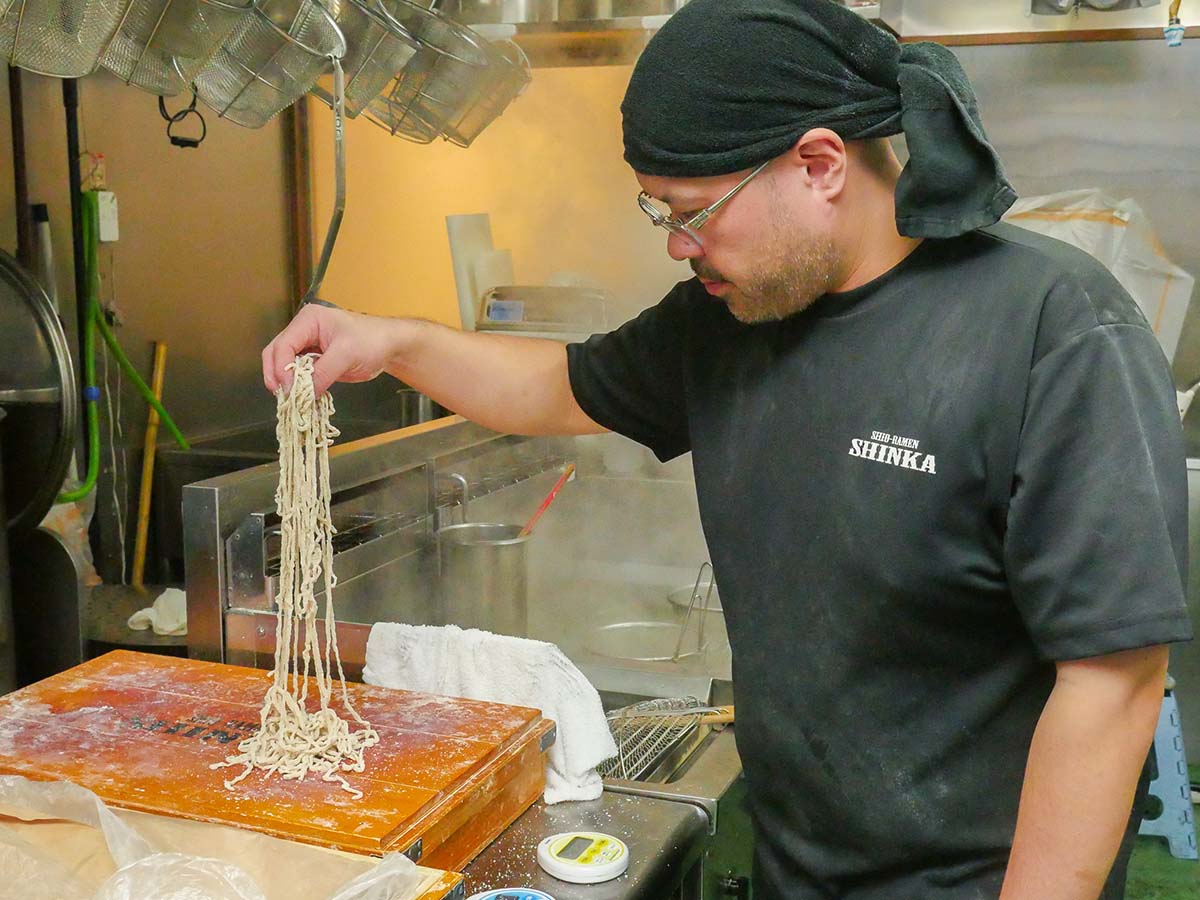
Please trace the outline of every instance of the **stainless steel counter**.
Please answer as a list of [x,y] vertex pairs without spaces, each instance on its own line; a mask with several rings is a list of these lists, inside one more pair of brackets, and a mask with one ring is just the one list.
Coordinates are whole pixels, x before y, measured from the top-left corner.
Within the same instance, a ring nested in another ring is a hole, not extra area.
[[[559,900],[666,900],[670,898],[699,899],[700,861],[708,835],[708,818],[698,806],[651,798],[626,796],[605,791],[598,800],[547,806],[539,800],[470,864],[465,873],[466,897],[487,890],[505,888],[536,888]],[[558,880],[541,869],[536,858],[536,847],[545,836],[573,830],[601,831],[618,837],[628,845],[631,859],[629,870],[618,879],[595,885],[574,885]]]
[[[715,895],[721,877],[727,874],[750,876],[752,846],[749,821],[744,810],[744,791],[732,728],[712,735],[680,771],[663,783],[630,782],[606,778],[604,794],[597,801],[548,806],[538,801],[473,862],[467,871],[466,895],[501,888],[538,888],[558,900],[640,900],[694,900]],[[630,870],[621,878],[599,885],[569,885],[550,876],[536,862],[536,846],[546,836],[572,830],[594,830],[612,834],[627,842],[631,856]]]
[[723,803],[741,776],[742,768],[732,729],[728,728],[723,731],[712,733],[686,760],[678,771],[672,773],[665,782],[630,781],[614,778],[605,778],[605,790],[613,793],[634,795],[691,804],[701,809],[705,816],[709,834],[716,834],[721,826],[721,815]]

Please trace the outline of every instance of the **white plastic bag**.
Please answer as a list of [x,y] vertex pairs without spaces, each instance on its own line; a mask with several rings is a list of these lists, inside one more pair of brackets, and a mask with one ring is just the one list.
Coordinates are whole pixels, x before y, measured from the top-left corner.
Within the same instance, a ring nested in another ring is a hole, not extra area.
[[409,858],[399,853],[392,853],[385,856],[377,867],[355,878],[341,888],[330,900],[401,900],[410,896],[420,880],[416,867]]
[[120,868],[94,894],[94,900],[233,900],[266,900],[264,896],[248,875],[236,867],[215,860],[170,853],[165,854],[153,853]]
[[1085,250],[1106,265],[1139,305],[1153,329],[1168,359],[1173,359],[1194,286],[1194,278],[1167,259],[1148,218],[1140,206],[1131,199],[1116,201],[1096,188],[1019,199],[1003,218],[1013,224],[1066,242]]
[[[0,807],[21,809],[23,818],[54,819],[86,825],[101,831],[116,871],[96,888],[86,885],[71,868],[7,828],[0,827],[0,900],[266,900],[266,896],[243,869],[221,860],[155,850],[136,830],[116,816],[94,793],[68,782],[37,782],[18,776],[0,776]],[[401,854],[390,854],[378,864],[340,887],[328,900],[404,900],[411,897],[424,878],[413,863]]]

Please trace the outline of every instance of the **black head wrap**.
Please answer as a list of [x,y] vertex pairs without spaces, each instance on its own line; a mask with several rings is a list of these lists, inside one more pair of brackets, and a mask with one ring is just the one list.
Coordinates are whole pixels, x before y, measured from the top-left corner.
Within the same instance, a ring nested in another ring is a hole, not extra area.
[[917,237],[950,237],[996,222],[1017,197],[982,127],[972,87],[953,53],[936,43],[900,44],[893,36],[831,0],[690,0],[652,39],[636,66],[622,106],[626,159],[638,173],[672,177],[702,177],[742,171],[785,152],[809,129],[826,126],[846,140],[878,138],[905,132],[910,158],[896,187],[896,223],[901,234]]

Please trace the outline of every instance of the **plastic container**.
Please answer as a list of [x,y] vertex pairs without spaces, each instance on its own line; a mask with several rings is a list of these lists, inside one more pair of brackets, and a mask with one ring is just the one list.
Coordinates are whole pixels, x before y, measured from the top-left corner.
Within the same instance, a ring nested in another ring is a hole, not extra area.
[[607,293],[597,289],[565,286],[498,286],[484,292],[476,320],[476,331],[517,331],[589,334],[607,329]]

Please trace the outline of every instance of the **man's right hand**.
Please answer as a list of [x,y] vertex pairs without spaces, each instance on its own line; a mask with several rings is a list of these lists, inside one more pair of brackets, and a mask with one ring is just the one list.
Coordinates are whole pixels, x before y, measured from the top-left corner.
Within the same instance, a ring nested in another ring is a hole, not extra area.
[[590,434],[605,431],[579,408],[570,386],[567,353],[563,343],[543,339],[465,332],[417,319],[376,317],[310,304],[262,351],[264,383],[269,390],[290,389],[292,374],[286,369],[300,353],[320,353],[314,367],[314,387],[319,396],[334,383],[368,381],[385,371],[449,409],[495,431],[522,434]]
[[288,367],[297,355],[308,353],[321,354],[314,367],[314,389],[319,397],[335,382],[361,382],[370,380],[381,374],[397,354],[397,327],[401,321],[363,315],[340,309],[307,304],[287,326],[262,352],[264,385],[272,392],[290,389],[293,376]]

